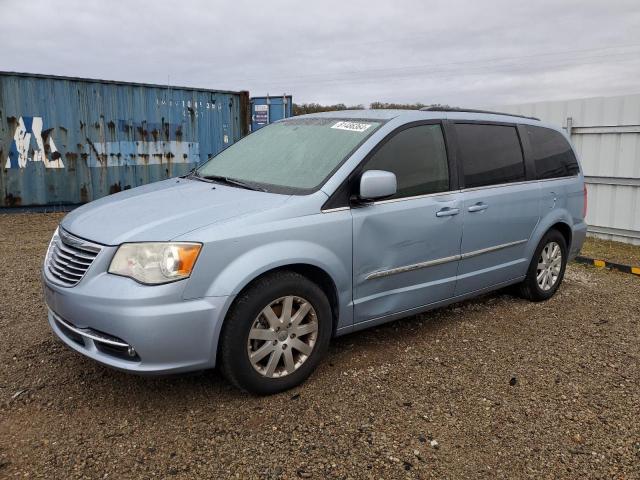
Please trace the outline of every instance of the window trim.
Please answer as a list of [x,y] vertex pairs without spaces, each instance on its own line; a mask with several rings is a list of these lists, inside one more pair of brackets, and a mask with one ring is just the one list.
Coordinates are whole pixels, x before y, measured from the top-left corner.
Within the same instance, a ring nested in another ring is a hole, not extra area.
[[519,123],[481,120],[451,120],[451,129],[454,130],[456,153],[461,144],[457,135],[456,128],[457,124],[467,124],[503,126],[512,127],[516,130],[516,134],[520,147],[524,172],[524,180],[513,181],[473,187],[466,187],[464,176],[464,167],[462,159],[457,161],[458,169],[459,186],[461,191],[468,191],[478,189],[518,184],[538,179],[536,179],[535,167],[531,169],[531,160],[527,158],[523,142],[522,130]]
[[351,199],[355,183],[362,173],[364,168],[368,162],[380,149],[384,145],[399,133],[407,129],[427,125],[439,125],[443,136],[446,157],[448,170],[449,182],[448,190],[441,192],[436,192],[427,194],[376,201],[370,204],[397,202],[403,200],[416,199],[424,197],[447,194],[457,190],[458,186],[458,179],[457,168],[455,164],[455,150],[447,131],[446,131],[444,119],[431,119],[429,120],[419,120],[406,123],[397,127],[383,137],[364,157],[357,166],[354,167],[347,177],[334,191],[326,202],[322,206],[320,211],[324,212],[345,210],[356,206]]

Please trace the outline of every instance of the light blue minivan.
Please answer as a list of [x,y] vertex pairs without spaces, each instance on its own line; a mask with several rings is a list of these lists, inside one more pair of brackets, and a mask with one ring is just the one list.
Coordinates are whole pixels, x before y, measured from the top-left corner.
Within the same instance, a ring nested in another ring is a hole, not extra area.
[[50,327],[68,346],[108,366],[139,373],[168,373],[210,368],[218,365],[233,384],[252,393],[267,394],[289,389],[308,378],[327,350],[331,338],[516,284],[523,296],[533,301],[548,300],[560,286],[567,261],[579,252],[585,237],[586,190],[577,158],[563,131],[535,119],[491,112],[453,110],[370,110],[331,112],[295,117],[271,124],[229,147],[188,175],[121,192],[80,207],[65,216],[48,247],[43,274]]

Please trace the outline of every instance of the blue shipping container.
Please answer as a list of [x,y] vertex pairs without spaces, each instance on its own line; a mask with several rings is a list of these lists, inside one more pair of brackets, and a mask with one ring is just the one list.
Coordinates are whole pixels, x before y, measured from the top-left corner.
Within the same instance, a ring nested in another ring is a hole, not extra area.
[[292,96],[288,95],[284,95],[279,97],[251,97],[251,131],[255,131],[270,123],[284,118],[288,118],[292,116]]
[[0,206],[66,205],[84,203],[121,190],[183,174],[247,134],[249,123],[249,93],[26,74],[0,72]]

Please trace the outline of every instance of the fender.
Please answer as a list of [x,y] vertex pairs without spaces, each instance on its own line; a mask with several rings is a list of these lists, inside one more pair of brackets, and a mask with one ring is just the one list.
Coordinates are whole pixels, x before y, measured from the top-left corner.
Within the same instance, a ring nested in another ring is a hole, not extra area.
[[351,279],[351,260],[342,259],[333,251],[321,245],[303,240],[285,240],[256,247],[239,255],[220,272],[206,291],[205,296],[234,296],[240,293],[252,280],[269,271],[289,265],[302,264],[314,266],[326,272],[333,281],[338,294],[339,306],[339,327],[351,325],[353,318],[352,312]]
[[212,342],[213,347],[210,361],[213,366],[216,362],[217,348],[220,333],[226,316],[237,295],[253,280],[266,272],[289,265],[300,264],[311,265],[321,269],[330,276],[336,287],[338,298],[339,315],[337,328],[351,327],[353,323],[353,310],[351,288],[351,261],[345,262],[335,253],[327,248],[312,242],[300,240],[287,240],[259,246],[241,254],[220,271],[206,291],[205,297],[226,297],[218,316],[218,320],[214,326]]

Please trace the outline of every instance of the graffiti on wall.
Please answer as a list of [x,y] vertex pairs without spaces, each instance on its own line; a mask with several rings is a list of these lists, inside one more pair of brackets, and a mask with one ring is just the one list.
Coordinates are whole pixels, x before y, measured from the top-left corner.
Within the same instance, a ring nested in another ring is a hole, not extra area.
[[[138,122],[118,120],[118,130],[129,136],[136,136],[137,140],[125,140],[110,142],[103,141],[86,143],[81,151],[87,152],[87,166],[92,168],[107,167],[117,167],[129,165],[157,165],[166,162],[187,164],[200,161],[199,143],[182,141],[182,128],[181,124]],[[10,148],[4,163],[4,168],[23,169],[30,162],[42,162],[46,168],[65,169],[61,154],[55,144],[52,134],[53,129],[43,130],[43,118],[23,116],[17,122]],[[104,132],[102,127],[100,137],[104,138]],[[223,142],[229,142],[226,134]]]
[[42,117],[21,116],[18,121],[6,161],[4,167],[7,168],[25,168],[28,162],[43,162],[46,168],[64,168],[64,165],[51,134],[51,130],[47,130],[43,132],[43,124]]

